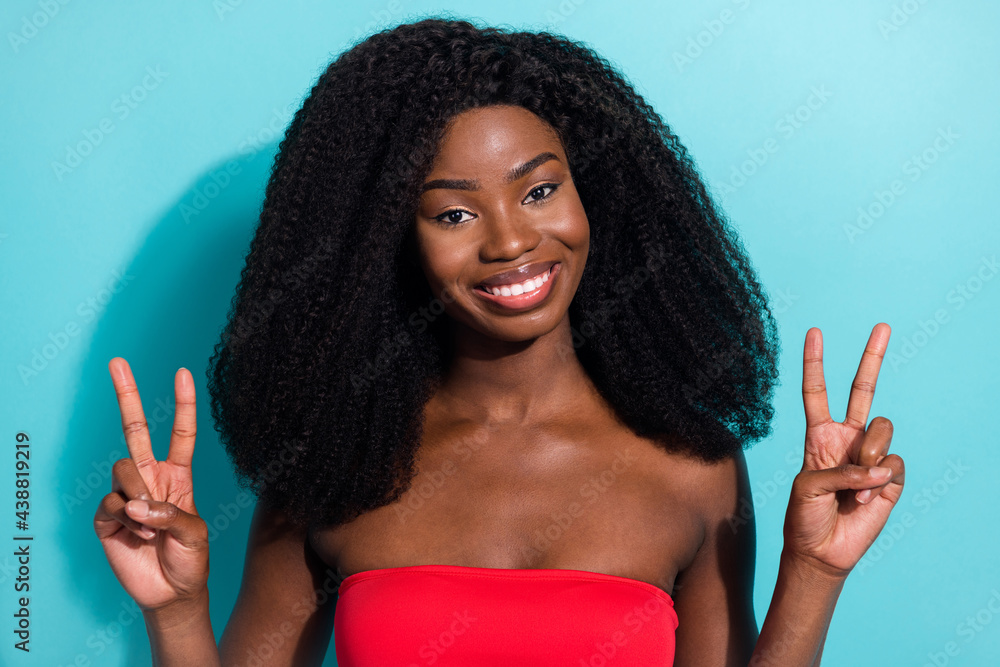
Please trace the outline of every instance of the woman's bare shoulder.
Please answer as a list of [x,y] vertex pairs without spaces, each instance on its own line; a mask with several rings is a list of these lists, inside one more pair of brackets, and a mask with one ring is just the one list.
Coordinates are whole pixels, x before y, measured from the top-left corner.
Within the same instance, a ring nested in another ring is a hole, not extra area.
[[706,521],[716,521],[740,510],[742,504],[749,500],[749,482],[746,458],[743,451],[739,450],[719,460],[708,461],[690,453],[690,449],[683,446],[683,441],[676,437],[668,441],[651,441],[662,453],[658,470],[666,484],[680,496]]

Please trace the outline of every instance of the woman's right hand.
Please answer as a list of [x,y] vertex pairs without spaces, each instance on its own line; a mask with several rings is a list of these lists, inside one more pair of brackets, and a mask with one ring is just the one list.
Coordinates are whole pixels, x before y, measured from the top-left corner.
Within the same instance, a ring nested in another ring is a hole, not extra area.
[[[157,461],[153,456],[151,442],[138,391],[128,363],[122,357],[115,357],[108,363],[117,396],[130,457],[117,460],[112,469],[112,492],[103,498],[94,517],[94,528],[113,571],[123,587],[143,611],[156,611],[178,602],[193,600],[206,592],[209,569],[209,546],[207,525],[198,515],[194,504],[191,465],[196,437],[196,408],[193,376],[183,367],[175,375],[175,414],[167,460]],[[144,514],[141,507],[148,505],[148,514]]]

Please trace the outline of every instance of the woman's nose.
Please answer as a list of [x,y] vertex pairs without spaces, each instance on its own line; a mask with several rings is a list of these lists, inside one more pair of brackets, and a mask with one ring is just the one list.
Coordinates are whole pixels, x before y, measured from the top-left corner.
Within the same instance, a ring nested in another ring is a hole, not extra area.
[[530,216],[513,213],[492,215],[485,226],[485,235],[480,248],[480,259],[485,262],[506,260],[512,261],[537,247],[541,239],[541,234],[536,226],[536,221],[532,221]]

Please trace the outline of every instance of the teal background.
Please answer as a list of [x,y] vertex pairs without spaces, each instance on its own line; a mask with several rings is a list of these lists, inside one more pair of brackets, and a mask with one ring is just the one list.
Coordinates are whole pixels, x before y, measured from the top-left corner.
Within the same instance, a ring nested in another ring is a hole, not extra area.
[[[460,16],[525,29],[548,29],[591,44],[620,68],[676,131],[747,245],[779,321],[783,352],[773,435],[748,452],[759,536],[754,607],[762,624],[773,592],[790,481],[801,465],[804,425],[800,386],[802,345],[809,326],[823,329],[831,414],[842,420],[851,383],[871,328],[882,320],[894,328],[870,417],[886,415],[896,426],[892,449],[907,461],[906,489],[878,542],[848,579],[829,630],[824,665],[993,665],[1000,650],[1000,582],[994,512],[998,506],[996,417],[1000,284],[995,263],[1000,237],[994,205],[996,178],[1000,4],[981,1],[855,0],[819,4],[790,1],[618,2],[588,0],[437,3],[403,0],[342,3],[215,1],[156,4],[16,0],[0,6],[0,153],[0,314],[0,421],[3,542],[13,546],[14,434],[27,431],[32,441],[32,652],[13,650],[14,546],[0,547],[1,663],[129,665],[150,663],[146,630],[108,566],[90,523],[97,503],[110,489],[109,464],[126,452],[107,363],[114,355],[129,359],[139,383],[157,458],[165,458],[172,415],[174,370],[190,367],[199,393],[200,436],[195,456],[196,502],[205,519],[226,526],[212,543],[211,597],[214,632],[221,636],[237,593],[252,507],[239,507],[230,466],[212,428],[203,374],[241,268],[271,160],[285,125],[327,63],[356,39],[383,27],[449,10]],[[78,165],[61,169],[70,146],[96,143]],[[335,665],[332,642],[325,665]]]

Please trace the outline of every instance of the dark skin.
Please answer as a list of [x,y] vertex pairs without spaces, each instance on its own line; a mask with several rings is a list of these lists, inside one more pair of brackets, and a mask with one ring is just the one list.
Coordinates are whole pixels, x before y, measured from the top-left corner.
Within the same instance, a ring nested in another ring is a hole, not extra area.
[[[423,192],[415,223],[419,262],[433,293],[446,304],[455,354],[443,384],[425,407],[425,435],[419,451],[418,472],[408,492],[396,503],[377,509],[336,530],[314,537],[317,549],[343,576],[377,568],[434,563],[502,568],[560,568],[599,572],[637,579],[673,593],[677,574],[691,565],[706,535],[706,490],[718,485],[713,476],[729,474],[726,486],[736,492],[737,463],[709,468],[636,436],[615,417],[573,352],[568,309],[582,275],[589,247],[589,225],[557,133],[533,114],[519,107],[496,107],[471,111],[456,117],[441,143],[427,181],[476,179],[477,188],[437,187]],[[532,310],[511,314],[475,295],[474,287],[485,277],[517,266],[550,259],[562,264],[547,301]],[[584,510],[544,552],[535,546],[536,534],[552,523],[551,513],[577,502]],[[746,604],[737,623],[739,650],[748,656],[757,633],[751,610]],[[449,460],[457,469],[429,499],[417,492],[429,474],[449,468]],[[548,152],[554,156],[512,183],[505,178],[509,170]],[[607,469],[616,473],[612,484],[598,494],[581,496],[581,489]],[[748,592],[750,581],[732,568],[725,575]],[[633,460],[622,470],[612,469],[616,455],[625,451]],[[678,595],[677,612],[683,614],[687,596]]]
[[[290,526],[280,513],[258,504],[251,529],[241,591],[217,651],[208,615],[208,548],[206,527],[193,505],[190,465],[196,428],[193,380],[184,368],[175,377],[177,409],[168,460],[154,461],[134,379],[124,359],[114,358],[110,364],[131,456],[114,464],[113,489],[99,506],[94,524],[116,576],[144,611],[156,665],[237,664],[260,647],[262,635],[279,631],[285,640],[262,665],[319,665],[329,642],[335,604],[316,604],[316,590],[333,587],[349,574],[380,568],[432,564],[501,568],[585,570],[631,578],[659,587],[672,596],[679,619],[675,665],[817,665],[833,608],[847,575],[880,532],[903,487],[903,460],[888,452],[892,423],[879,416],[865,429],[876,377],[889,338],[888,324],[875,325],[856,377],[844,423],[830,419],[822,370],[822,338],[815,327],[805,335],[803,386],[807,431],[804,463],[792,486],[777,586],[760,633],[753,612],[754,527],[746,461],[741,453],[709,466],[632,434],[600,396],[573,352],[567,312],[587,260],[590,228],[559,140],[552,128],[523,108],[504,106],[467,111],[452,120],[426,182],[465,179],[476,184],[439,183],[423,193],[415,221],[417,257],[433,293],[446,304],[455,354],[444,382],[425,407],[425,429],[417,455],[417,474],[401,499],[336,528],[310,532]],[[548,259],[562,264],[545,300],[528,311],[509,312],[483,299],[472,291],[487,275]],[[557,539],[540,545],[535,537],[574,502],[583,509]],[[453,470],[431,495],[417,493],[429,475]],[[544,153],[553,154],[511,180],[506,174]],[[142,518],[126,500],[149,500],[150,514]],[[878,464],[890,470],[889,477],[868,477],[868,470]],[[859,489],[872,489],[872,499],[854,497]]]

